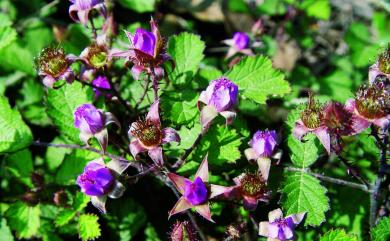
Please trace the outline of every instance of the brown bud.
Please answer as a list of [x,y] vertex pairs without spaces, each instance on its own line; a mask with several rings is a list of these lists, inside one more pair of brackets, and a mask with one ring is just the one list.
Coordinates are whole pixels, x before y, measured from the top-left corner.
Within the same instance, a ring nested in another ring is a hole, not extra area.
[[21,198],[21,200],[27,204],[29,206],[36,206],[39,202],[39,197],[37,193],[32,191],[27,191]]
[[61,191],[58,191],[54,193],[53,202],[58,206],[64,207],[68,205],[67,204],[69,200],[68,196],[64,190],[59,190]]

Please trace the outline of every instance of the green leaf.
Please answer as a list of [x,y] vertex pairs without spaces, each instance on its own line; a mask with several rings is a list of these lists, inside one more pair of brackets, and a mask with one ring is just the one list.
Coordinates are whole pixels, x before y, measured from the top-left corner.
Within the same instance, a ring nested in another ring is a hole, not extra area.
[[289,135],[287,142],[289,148],[291,153],[291,159],[293,163],[297,166],[304,168],[308,167],[314,163],[317,159],[321,150],[318,147],[319,143],[316,143],[317,139],[315,135],[313,134],[309,134],[305,136],[304,141],[300,141],[293,136],[294,135]]
[[119,0],[119,2],[122,6],[130,9],[139,13],[152,12],[154,11],[156,0]]
[[379,222],[371,231],[372,239],[374,241],[379,241],[388,240],[390,237],[390,217],[383,217]]
[[0,216],[0,240],[5,241],[14,241],[14,238],[9,227],[5,218],[1,218]]
[[28,206],[22,202],[18,202],[11,205],[9,209],[7,210],[6,215],[7,219],[12,230],[16,231],[18,238],[23,238],[28,239],[36,235],[40,224],[40,207],[39,205],[32,207]]
[[163,112],[163,116],[168,119],[174,123],[178,125],[183,125],[188,124],[194,121],[198,116],[199,112],[197,106],[198,94],[194,91],[185,90],[178,92],[175,91],[165,92],[164,93],[161,99],[162,99],[161,107]]
[[[56,170],[62,163],[67,153],[68,154],[69,154],[73,151],[70,149],[64,148],[48,147],[45,156],[46,163],[49,170],[52,171]],[[58,144],[62,144],[67,143],[63,137],[57,137],[50,143]]]
[[1,63],[0,61],[0,66],[6,70],[11,72],[17,70],[21,71],[30,75],[35,75],[36,71],[35,71],[33,63],[34,63],[33,59],[33,55],[29,51],[29,50],[23,47],[24,43],[18,40],[8,45],[4,48],[0,49],[0,56],[2,56]]
[[303,212],[307,212],[305,222],[305,226],[311,225],[312,226],[318,226],[325,221],[325,213],[329,208],[328,199],[326,195],[327,189],[321,185],[318,179],[304,172],[296,172],[292,173],[285,173],[285,179],[284,186],[282,192],[284,196],[282,203],[282,205],[287,212],[287,215]]
[[260,104],[264,104],[269,96],[283,96],[291,91],[288,82],[284,79],[284,75],[280,71],[276,70],[272,67],[272,63],[266,56],[257,56],[255,57],[245,57],[229,71],[225,74],[227,77],[238,85],[239,91],[242,91],[244,96]]
[[308,16],[314,17],[319,19],[328,20],[330,16],[331,12],[330,3],[329,5],[329,0],[304,0],[302,4],[301,3],[301,8],[305,10]]
[[29,186],[33,186],[32,185],[30,177],[31,173],[33,170],[33,161],[31,152],[27,149],[26,149],[19,151],[12,154],[6,157],[6,168],[17,178],[24,183]]
[[[188,83],[196,73],[198,69],[199,65],[202,60],[204,56],[203,52],[205,48],[205,45],[198,35],[193,34],[185,32],[170,38],[168,44],[168,53],[173,59],[175,63],[175,67],[172,71],[168,71],[169,79],[172,80],[173,84],[180,85],[184,85]],[[171,65],[167,65],[168,69]]]
[[145,233],[146,241],[161,241],[161,240],[158,236],[158,234],[155,229],[151,224],[152,223],[148,223],[148,224],[144,232]]
[[99,237],[100,237],[101,233],[100,226],[98,222],[98,216],[97,216],[93,214],[81,214],[79,218],[78,226],[78,230],[80,238],[84,241],[91,240],[93,240]]
[[70,24],[68,27],[66,36],[67,36],[62,45],[62,46],[67,53],[71,53],[74,54],[79,55],[82,50],[87,46],[88,46],[91,40],[90,39],[90,33],[87,28],[86,28],[81,24]]
[[76,179],[78,175],[82,173],[86,163],[97,158],[99,154],[92,152],[91,152],[84,150],[78,149],[73,151],[70,155],[66,155],[65,159],[61,165],[58,169],[58,171],[56,175],[56,182],[60,184],[69,185],[75,184]]
[[[231,128],[224,125],[213,125],[209,130],[205,136],[201,140],[200,144],[194,153],[193,159],[199,161],[203,160],[204,156],[208,153],[209,164],[220,167],[227,167],[226,163],[227,164],[234,164],[241,156],[239,148],[242,142],[241,137],[236,130]],[[192,135],[196,135],[194,132]]]
[[31,142],[33,138],[31,132],[29,128],[23,121],[20,114],[17,110],[12,110],[7,100],[4,96],[0,96],[0,114],[1,112],[0,119],[0,153],[9,152],[13,152],[24,148],[28,146]]
[[74,142],[81,143],[79,137],[80,132],[74,125],[74,118],[73,114],[77,107],[83,104],[92,102],[92,96],[91,92],[87,93],[91,89],[83,89],[80,82],[75,82],[71,84],[66,84],[59,89],[49,89],[47,99],[47,113],[54,123],[60,130],[62,134],[64,134],[68,137]]
[[60,227],[65,225],[69,223],[75,216],[77,212],[73,211],[75,210],[67,209],[63,209],[63,210],[59,212],[55,220],[55,226]]
[[68,208],[61,210],[58,214],[55,220],[55,225],[58,227],[68,224],[76,215],[79,211],[80,212],[86,207],[90,200],[90,198],[81,192],[77,192],[77,193],[73,201],[73,203],[72,208],[68,209]]
[[349,235],[342,229],[338,229],[334,230],[331,230],[324,234],[320,239],[320,241],[358,241],[357,237],[354,235]]
[[9,17],[3,14],[0,14],[0,49],[2,49],[4,48],[10,44],[16,39],[17,35],[17,34],[14,28],[11,27],[12,23],[8,18]]

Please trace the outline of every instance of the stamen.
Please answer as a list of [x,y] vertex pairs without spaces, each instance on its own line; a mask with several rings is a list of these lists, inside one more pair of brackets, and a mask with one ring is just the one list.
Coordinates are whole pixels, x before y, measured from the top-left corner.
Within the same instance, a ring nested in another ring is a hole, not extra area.
[[139,139],[142,143],[144,145],[147,147],[157,146],[160,145],[163,137],[162,135],[162,131],[160,126],[152,121],[139,119],[134,125],[133,129],[131,130],[131,134]]

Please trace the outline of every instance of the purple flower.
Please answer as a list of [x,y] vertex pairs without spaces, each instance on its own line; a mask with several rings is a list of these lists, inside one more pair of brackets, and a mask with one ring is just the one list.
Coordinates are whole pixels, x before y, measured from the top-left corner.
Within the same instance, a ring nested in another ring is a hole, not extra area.
[[375,80],[377,76],[385,76],[386,78],[390,78],[390,44],[387,49],[382,53],[379,55],[378,59],[369,69],[369,81],[371,84],[374,83]]
[[128,161],[113,159],[105,165],[103,158],[98,158],[98,159],[88,162],[84,169],[83,173],[80,174],[75,182],[80,186],[82,192],[91,197],[91,203],[102,212],[106,213],[105,204],[107,197],[114,198],[118,198],[122,196],[126,188],[115,178],[123,173],[123,171],[127,169],[130,164]]
[[104,129],[105,125],[105,117],[101,110],[96,109],[93,105],[89,104],[83,104],[77,108],[74,114],[74,123],[76,128],[80,129],[81,132],[93,135],[99,132]]
[[89,141],[94,136],[98,141],[104,152],[105,152],[108,142],[108,133],[105,127],[111,123],[115,123],[120,128],[120,122],[112,114],[108,112],[104,113],[100,110],[95,108],[92,104],[84,104],[79,106],[74,113],[74,126],[80,130],[80,139],[88,145]]
[[254,55],[252,51],[249,47],[250,39],[249,37],[246,33],[242,32],[237,32],[233,35],[233,39],[228,39],[223,41],[226,45],[230,46],[226,58],[229,58],[238,53],[241,53],[245,55]]
[[115,180],[110,170],[106,167],[96,162],[89,162],[85,168],[82,174],[78,176],[77,180],[77,184],[81,187],[82,192],[90,196],[101,196],[106,194],[110,191]]
[[[105,76],[99,76],[92,81],[92,85],[96,86],[97,87],[105,89],[110,90],[111,88],[110,84],[108,80]],[[96,88],[93,88],[95,95],[96,99],[97,98],[104,94],[102,91]],[[112,97],[113,96],[109,94],[105,94],[105,97],[108,98]]]
[[66,56],[62,48],[54,48],[48,47],[43,49],[39,56],[36,60],[36,64],[38,71],[39,76],[43,78],[43,83],[46,87],[51,88],[55,87],[55,83],[60,80],[64,80],[69,83],[72,83],[74,80],[74,74],[70,67],[70,66],[75,58],[70,55]]
[[139,28],[135,31],[134,35],[129,32],[125,31],[126,34],[130,42],[129,50],[123,51],[113,51],[111,55],[113,57],[118,57],[125,58],[129,62],[133,62],[132,73],[133,77],[137,80],[142,72],[145,72],[150,75],[152,74],[156,76],[157,79],[161,79],[164,75],[164,71],[162,67],[160,67],[165,61],[171,59],[166,53],[165,44],[164,40],[161,36],[156,23],[153,19],[150,22],[151,32],[148,31],[141,28]]
[[104,1],[105,0],[70,0],[72,3],[69,8],[69,14],[72,19],[76,22],[79,22],[86,26],[88,24],[90,12],[91,11],[95,9],[96,10],[103,16],[106,18],[107,17],[106,8]]
[[249,36],[246,33],[242,32],[236,32],[233,37],[234,45],[238,50],[241,50],[247,48],[249,44],[250,40]]
[[252,147],[248,149],[245,152],[247,156],[248,160],[256,160],[259,158],[263,157],[268,158],[272,156],[278,143],[277,140],[277,135],[275,130],[267,131],[269,130],[263,131],[258,130],[254,135],[252,139],[248,144]]
[[140,119],[137,121],[132,123],[129,132],[128,131],[129,136],[133,138],[129,146],[130,151],[135,159],[139,159],[138,155],[139,153],[148,151],[149,156],[157,165],[161,166],[163,163],[163,155],[161,145],[166,143],[175,142],[180,142],[180,137],[176,131],[172,128],[164,128],[162,129],[160,121],[159,112],[159,99],[151,105],[149,112],[144,120]]
[[183,195],[177,202],[169,213],[169,217],[175,214],[182,212],[191,208],[195,208],[195,211],[208,220],[212,222],[209,204],[208,200],[220,195],[230,192],[232,188],[217,185],[209,184],[208,164],[207,155],[200,165],[196,173],[194,182],[184,177],[177,175],[173,173],[168,173],[167,175],[170,180],[175,186],[179,193]]
[[[237,103],[238,97],[238,86],[226,78],[223,77],[216,80],[212,81],[209,85],[206,90],[201,92],[198,102],[198,107],[201,111],[201,121],[203,129],[207,129],[211,122],[219,113],[226,119],[226,124],[231,124],[237,114],[233,110],[234,105]],[[205,104],[207,106],[201,107],[201,103]]]
[[268,216],[269,216],[269,222],[260,222],[259,227],[259,235],[262,236],[282,241],[288,240],[292,240],[294,237],[294,230],[297,225],[302,221],[306,213],[307,212],[296,214],[290,215],[283,219],[283,212],[279,209],[270,212]]
[[189,180],[186,180],[184,190],[185,188],[184,197],[193,205],[197,205],[203,203],[207,200],[207,189],[204,183],[200,177],[196,177],[193,183]]

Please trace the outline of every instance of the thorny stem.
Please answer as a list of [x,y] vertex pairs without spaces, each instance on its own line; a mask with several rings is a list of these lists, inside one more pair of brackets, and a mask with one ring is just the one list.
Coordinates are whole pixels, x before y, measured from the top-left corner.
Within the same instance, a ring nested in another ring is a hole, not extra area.
[[381,150],[380,164],[379,165],[378,174],[374,183],[373,191],[370,196],[370,226],[372,229],[375,225],[377,217],[378,204],[379,194],[383,178],[384,179],[385,178],[387,165],[386,163],[387,153],[388,150],[387,147],[389,140],[389,130],[387,130],[387,134],[384,135],[383,140],[379,137],[377,132],[375,131],[377,130],[372,129],[373,136],[374,136],[377,142],[377,143]]
[[91,25],[92,29],[93,37],[96,41],[97,38],[97,32],[96,28],[94,24],[93,17],[91,17],[90,20]]
[[303,169],[291,167],[286,167],[285,170],[295,172],[302,172],[302,171],[316,177],[321,180],[327,182],[336,184],[346,186],[357,189],[359,189],[366,192],[371,193],[374,191],[372,190],[365,185],[357,183],[346,181],[342,179],[335,178],[323,175],[316,173]]
[[114,159],[126,161],[130,163],[130,165],[140,171],[142,168],[141,163],[137,162],[130,161],[122,157],[112,154],[108,153],[104,153],[100,150],[88,146],[84,146],[73,144],[59,144],[44,142],[38,140],[33,142],[30,144],[34,146],[49,147],[63,148],[74,149],[79,149],[86,150],[88,151],[97,153],[101,155],[106,156],[112,159]]
[[358,170],[350,165],[348,162],[348,160],[343,157],[340,154],[338,157],[343,163],[347,168],[347,169],[348,174],[350,174],[359,181],[365,185],[366,185],[368,189],[370,186],[370,184],[360,175]]
[[145,97],[147,94],[149,87],[150,80],[151,79],[147,78],[144,89],[144,91],[141,97],[137,102],[135,105],[134,109],[137,110],[139,106],[143,101]]
[[190,148],[186,149],[182,156],[176,161],[172,167],[173,170],[175,170],[181,167],[184,163],[186,159],[200,142],[204,134],[202,131],[197,137],[196,139]]
[[152,84],[154,92],[154,100],[156,101],[158,98],[158,81],[155,74],[154,69],[153,67],[150,67],[150,77],[152,80]]

